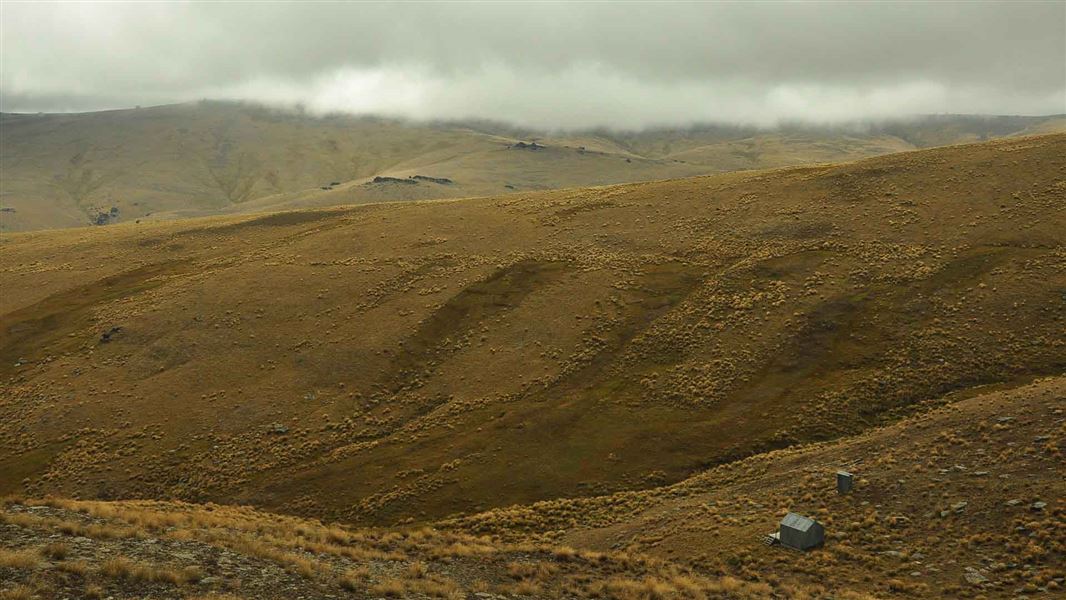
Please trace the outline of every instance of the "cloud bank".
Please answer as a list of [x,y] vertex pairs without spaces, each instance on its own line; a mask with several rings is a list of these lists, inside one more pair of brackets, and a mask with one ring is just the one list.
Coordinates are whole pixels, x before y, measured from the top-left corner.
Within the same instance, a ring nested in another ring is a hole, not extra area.
[[718,122],[770,125],[781,121],[846,122],[933,113],[1049,114],[1066,112],[1066,2],[783,3],[564,3],[388,4],[284,3],[2,4],[0,101],[7,112],[80,111],[188,101],[205,98],[255,101],[277,106],[301,105],[316,113],[342,112],[422,119],[491,119],[537,128],[636,128]]

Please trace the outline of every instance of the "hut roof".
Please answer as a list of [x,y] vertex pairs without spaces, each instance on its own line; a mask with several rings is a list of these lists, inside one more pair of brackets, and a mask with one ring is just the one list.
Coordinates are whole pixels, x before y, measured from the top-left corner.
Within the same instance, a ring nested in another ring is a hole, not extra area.
[[782,520],[780,524],[781,527],[787,527],[791,529],[802,531],[808,531],[809,529],[817,524],[814,520],[795,513],[789,512]]

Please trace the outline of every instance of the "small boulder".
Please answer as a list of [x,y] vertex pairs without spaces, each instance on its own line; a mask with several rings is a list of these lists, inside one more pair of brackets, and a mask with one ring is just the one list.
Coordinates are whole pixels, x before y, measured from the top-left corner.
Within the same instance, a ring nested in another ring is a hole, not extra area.
[[966,582],[972,585],[980,585],[987,582],[988,578],[972,567],[967,567],[964,576]]
[[109,330],[102,333],[100,339],[100,343],[109,343],[115,335],[121,331],[122,327],[118,326],[114,326]]

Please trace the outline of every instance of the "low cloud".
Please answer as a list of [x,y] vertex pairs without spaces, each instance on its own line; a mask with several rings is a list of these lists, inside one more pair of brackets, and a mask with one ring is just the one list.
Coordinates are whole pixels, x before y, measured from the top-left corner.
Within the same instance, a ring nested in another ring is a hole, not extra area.
[[4,4],[2,17],[3,67],[1,99],[4,111],[69,111],[127,107],[213,98],[254,101],[277,106],[302,106],[315,113],[345,112],[422,119],[490,119],[539,128],[609,127],[631,129],[716,122],[768,125],[782,121],[847,122],[933,113],[1045,114],[1066,112],[1066,3],[953,3],[892,3],[855,5],[795,3],[717,4],[54,4]]

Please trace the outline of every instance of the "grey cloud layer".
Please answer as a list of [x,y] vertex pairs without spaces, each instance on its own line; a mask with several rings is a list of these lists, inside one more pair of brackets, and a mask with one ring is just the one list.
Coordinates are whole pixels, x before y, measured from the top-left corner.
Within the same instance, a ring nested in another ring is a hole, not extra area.
[[364,4],[210,3],[182,4],[3,4],[2,98],[4,111],[81,110],[182,101],[206,97],[256,100],[276,104],[301,103],[316,111],[372,112],[415,118],[491,118],[544,127],[676,125],[696,121],[772,122],[781,119],[832,121],[887,117],[921,112],[1066,113],[1066,3],[918,3],[896,2],[875,4],[741,3]]

